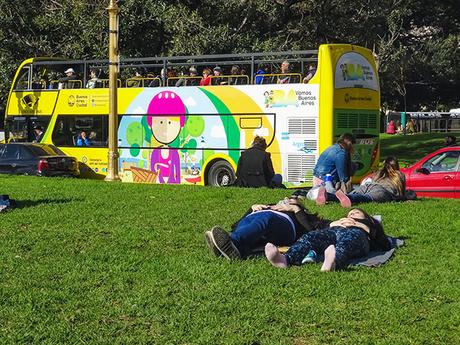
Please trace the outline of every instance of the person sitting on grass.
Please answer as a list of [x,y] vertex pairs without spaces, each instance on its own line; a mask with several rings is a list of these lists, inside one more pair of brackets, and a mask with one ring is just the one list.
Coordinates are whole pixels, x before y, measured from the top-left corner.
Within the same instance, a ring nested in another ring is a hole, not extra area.
[[313,170],[313,186],[321,185],[325,180],[326,175],[332,175],[332,182],[336,189],[341,189],[347,193],[351,188],[351,178],[354,172],[355,168],[351,160],[351,154],[353,150],[353,146],[356,141],[352,133],[343,133],[338,139],[336,143],[330,146],[321,153]]
[[318,194],[316,201],[316,205],[323,205],[328,201],[339,201],[342,207],[351,207],[352,204],[359,203],[377,202],[379,203],[404,200],[406,199],[405,192],[406,184],[405,175],[399,171],[399,163],[395,157],[391,156],[385,159],[383,168],[375,174],[371,181],[365,183],[359,186],[346,195],[342,190],[338,190],[334,193],[327,193],[325,187],[319,187]]
[[303,199],[294,195],[289,198],[286,198],[275,205],[263,205],[259,204],[253,205],[239,221],[232,226],[233,231],[230,235],[220,227],[215,226],[209,231],[205,231],[205,236],[206,242],[212,253],[217,256],[221,256],[233,260],[245,258],[253,254],[256,249],[262,247],[267,243],[270,242],[280,246],[287,246],[292,244],[305,233],[324,226],[330,223],[321,218],[316,214],[310,214],[303,205]]
[[320,271],[330,271],[336,269],[343,269],[347,267],[352,259],[366,256],[372,250],[388,250],[392,247],[385,234],[381,224],[362,209],[356,208],[348,212],[347,217],[338,220],[330,223],[329,227],[304,234],[297,242],[293,244],[285,254],[281,254],[275,244],[269,242],[265,247],[265,253],[266,257],[273,266],[281,268],[286,268],[293,265],[301,265],[304,258],[310,251],[314,251],[318,253],[324,253],[324,261]]
[[253,187],[255,188],[260,187],[283,188],[282,181],[282,176],[279,174],[275,174],[270,153],[266,152],[267,146],[265,138],[256,136],[253,141],[250,148],[242,152],[238,162],[236,173],[236,180],[233,185],[239,187]]

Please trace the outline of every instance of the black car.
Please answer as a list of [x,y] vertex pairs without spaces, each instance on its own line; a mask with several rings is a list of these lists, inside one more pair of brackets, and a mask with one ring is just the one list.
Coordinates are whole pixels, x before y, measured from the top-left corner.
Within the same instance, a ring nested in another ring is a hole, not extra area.
[[6,144],[0,144],[0,173],[13,174],[19,174],[45,176],[63,176],[76,177],[80,174],[77,160],[73,157],[69,157],[53,145],[33,143],[10,143]]

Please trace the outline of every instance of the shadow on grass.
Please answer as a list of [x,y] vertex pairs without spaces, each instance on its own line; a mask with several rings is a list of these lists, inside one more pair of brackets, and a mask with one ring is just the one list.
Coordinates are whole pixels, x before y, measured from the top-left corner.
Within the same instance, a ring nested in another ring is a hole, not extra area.
[[77,201],[83,201],[83,199],[73,199],[68,198],[64,199],[50,199],[28,200],[14,200],[14,205],[13,205],[15,209],[21,209],[25,208],[34,207],[45,204],[50,205],[55,205],[67,203]]

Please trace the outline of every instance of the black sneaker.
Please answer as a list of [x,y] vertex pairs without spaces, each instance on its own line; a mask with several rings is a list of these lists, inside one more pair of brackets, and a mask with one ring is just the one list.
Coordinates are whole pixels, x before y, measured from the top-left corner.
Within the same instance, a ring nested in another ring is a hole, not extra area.
[[213,243],[211,231],[206,231],[204,234],[206,242],[207,245],[212,255],[220,257],[222,255],[218,248]]
[[214,245],[219,251],[221,255],[230,260],[234,260],[241,259],[241,254],[232,242],[229,234],[219,227],[216,226],[211,229],[211,233],[210,237]]

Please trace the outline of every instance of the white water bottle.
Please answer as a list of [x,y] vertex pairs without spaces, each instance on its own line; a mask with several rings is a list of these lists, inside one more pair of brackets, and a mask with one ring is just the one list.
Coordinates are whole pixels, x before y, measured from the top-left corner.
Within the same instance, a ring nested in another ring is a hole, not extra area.
[[335,189],[332,182],[332,175],[330,174],[326,174],[325,177],[325,186],[326,192],[330,193],[334,193],[335,191]]

